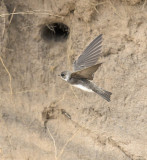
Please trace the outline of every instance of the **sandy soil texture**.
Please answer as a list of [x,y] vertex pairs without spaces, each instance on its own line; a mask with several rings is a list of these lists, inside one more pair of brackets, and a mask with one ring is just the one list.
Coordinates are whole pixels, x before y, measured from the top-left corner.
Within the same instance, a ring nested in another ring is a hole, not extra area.
[[[147,0],[40,0],[1,0],[0,3],[0,107],[0,160],[105,160],[147,160]],[[99,34],[103,34],[103,53],[99,60],[102,64],[95,74],[94,82],[99,86],[113,93],[110,104],[94,93],[90,94],[70,86],[58,76],[60,72],[67,69],[72,70],[72,64],[90,42]]]

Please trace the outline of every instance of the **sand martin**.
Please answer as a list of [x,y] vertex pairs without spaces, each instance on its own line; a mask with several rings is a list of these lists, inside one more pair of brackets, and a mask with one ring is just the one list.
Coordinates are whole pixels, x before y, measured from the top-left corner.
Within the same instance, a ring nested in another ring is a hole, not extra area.
[[97,61],[99,56],[101,55],[102,39],[102,34],[101,34],[92,41],[84,51],[78,58],[79,59],[75,60],[73,65],[74,71],[72,72],[68,71],[64,71],[60,73],[61,78],[68,82],[69,83],[73,86],[81,89],[88,92],[95,92],[109,102],[110,101],[110,97],[112,93],[105,90],[99,87],[91,81],[94,77],[94,73],[96,72],[98,68],[102,63],[98,64],[96,64]]

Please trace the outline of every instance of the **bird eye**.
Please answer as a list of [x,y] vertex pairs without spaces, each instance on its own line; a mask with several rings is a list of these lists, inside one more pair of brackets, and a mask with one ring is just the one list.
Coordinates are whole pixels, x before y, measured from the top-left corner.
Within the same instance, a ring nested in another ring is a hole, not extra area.
[[63,78],[65,76],[62,72],[61,75]]

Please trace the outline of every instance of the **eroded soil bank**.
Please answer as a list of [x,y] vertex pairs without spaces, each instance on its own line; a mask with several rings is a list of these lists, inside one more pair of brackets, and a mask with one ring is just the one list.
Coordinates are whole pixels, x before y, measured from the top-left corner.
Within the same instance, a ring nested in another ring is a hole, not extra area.
[[[28,0],[24,1],[20,0],[2,0],[0,3],[0,41],[1,45],[0,62],[0,159],[5,160],[62,160],[131,160],[143,160],[147,159],[147,5],[146,0],[73,0]],[[99,86],[113,93],[110,104],[95,94],[86,93],[76,88],[72,88],[57,76],[60,72],[67,69],[72,69],[72,63],[91,41],[100,34],[103,34],[103,54],[98,61],[103,63],[95,74],[94,82]]]

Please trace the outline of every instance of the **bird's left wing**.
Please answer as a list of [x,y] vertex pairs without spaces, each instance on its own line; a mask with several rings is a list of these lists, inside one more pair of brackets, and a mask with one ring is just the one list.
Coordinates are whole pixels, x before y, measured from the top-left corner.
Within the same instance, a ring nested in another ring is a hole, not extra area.
[[74,72],[71,74],[71,78],[82,78],[90,80],[93,80],[94,74],[98,68],[102,63],[98,64],[92,66],[79,71]]
[[74,63],[74,71],[82,70],[82,69],[90,67],[95,64],[96,64],[97,61],[99,56],[100,56],[101,52],[102,36],[102,34],[101,34],[93,40],[84,51],[78,58]]

